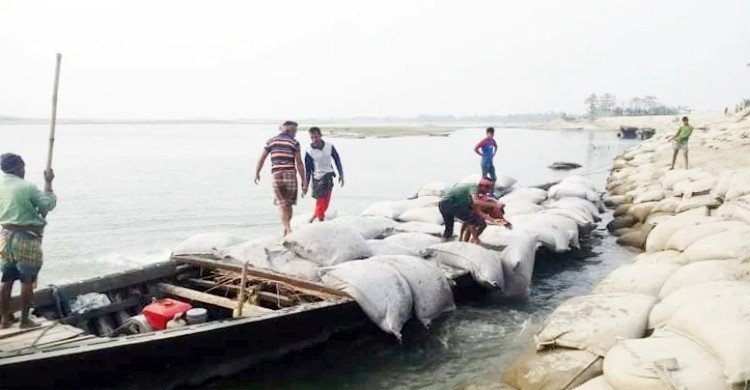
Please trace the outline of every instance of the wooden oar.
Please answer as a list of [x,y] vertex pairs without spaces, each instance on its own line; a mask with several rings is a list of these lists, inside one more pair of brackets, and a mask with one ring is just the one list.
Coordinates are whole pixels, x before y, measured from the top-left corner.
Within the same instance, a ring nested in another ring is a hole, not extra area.
[[49,171],[52,165],[53,149],[55,137],[56,116],[57,106],[58,85],[59,81],[59,77],[61,61],[61,54],[57,52],[56,59],[56,66],[54,82],[54,86],[52,100],[51,129],[50,127],[49,142],[46,170]]

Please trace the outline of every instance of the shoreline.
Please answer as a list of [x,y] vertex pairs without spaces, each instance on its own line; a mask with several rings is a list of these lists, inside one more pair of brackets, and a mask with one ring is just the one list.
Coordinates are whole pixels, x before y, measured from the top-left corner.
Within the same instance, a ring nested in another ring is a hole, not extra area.
[[[673,146],[665,139],[677,129],[672,117],[613,117],[596,119],[591,125],[602,127],[619,122],[626,126],[653,127],[658,131],[653,138],[640,143],[615,159],[607,183],[606,203],[615,213],[607,227],[618,239],[618,243],[636,251],[631,261],[622,264],[608,275],[588,294],[567,299],[549,315],[534,336],[532,350],[521,355],[507,368],[503,376],[506,385],[524,388],[563,388],[618,389],[644,385],[668,387],[678,383],[687,388],[731,388],[748,380],[748,362],[733,352],[750,349],[750,318],[736,313],[746,312],[750,299],[750,245],[750,127],[750,109],[727,116],[715,113],[689,115],[695,130],[689,144],[690,170],[681,169],[684,163],[682,155],[678,155],[675,170],[669,170]],[[658,359],[672,359],[677,363],[668,376],[660,375]],[[720,342],[731,334],[732,341]]]

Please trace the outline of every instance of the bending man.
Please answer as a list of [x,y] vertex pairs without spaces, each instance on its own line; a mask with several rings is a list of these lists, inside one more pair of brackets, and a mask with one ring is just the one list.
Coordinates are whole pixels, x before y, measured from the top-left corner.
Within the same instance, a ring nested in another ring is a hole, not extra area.
[[479,236],[486,227],[484,217],[476,213],[473,207],[475,202],[479,201],[479,194],[488,194],[492,187],[490,181],[483,178],[476,184],[460,184],[453,187],[446,191],[439,204],[439,209],[444,220],[445,228],[443,235],[443,241],[447,241],[453,238],[454,223],[456,218],[460,219],[468,228],[471,238],[471,242],[479,244]]
[[306,154],[305,159],[305,164],[307,185],[309,189],[309,183],[312,179],[312,197],[316,199],[316,206],[313,215],[310,220],[310,224],[316,219],[322,222],[325,218],[325,214],[329,206],[334,184],[333,180],[335,176],[333,165],[335,163],[339,177],[338,182],[343,188],[344,182],[344,176],[341,161],[338,152],[332,144],[324,142],[321,131],[318,127],[311,127],[309,131],[311,142],[310,148]]
[[307,191],[307,183],[305,179],[305,174],[302,162],[299,142],[295,138],[297,131],[297,122],[287,121],[280,128],[280,133],[268,140],[261,156],[256,166],[255,179],[257,185],[260,180],[260,172],[266,159],[270,154],[271,160],[271,170],[273,177],[273,186],[275,198],[274,202],[279,208],[283,227],[282,237],[292,232],[290,223],[293,213],[292,206],[296,203],[298,186],[295,171],[299,174],[300,180],[303,184],[302,188],[303,196]]
[[43,230],[46,224],[45,215],[56,206],[56,197],[52,189],[52,181],[54,177],[52,170],[44,171],[45,185],[43,193],[33,184],[25,180],[25,164],[21,156],[9,153],[0,156],[0,168],[4,172],[0,182],[0,235],[0,258],[2,273],[0,299],[0,328],[7,328],[11,326],[13,319],[10,305],[11,293],[14,282],[18,280],[21,284],[21,328],[31,328],[39,325],[29,319],[34,287],[43,262],[42,241]]

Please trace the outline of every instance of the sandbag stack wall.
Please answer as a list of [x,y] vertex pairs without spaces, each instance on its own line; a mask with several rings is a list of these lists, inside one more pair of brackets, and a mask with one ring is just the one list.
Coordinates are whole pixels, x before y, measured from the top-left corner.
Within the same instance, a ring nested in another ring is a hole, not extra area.
[[[615,219],[607,226],[618,238],[618,243],[643,251],[630,262],[622,265],[600,282],[589,295],[572,298],[559,306],[544,322],[534,338],[534,351],[518,358],[505,373],[505,381],[512,386],[527,389],[568,388],[597,389],[650,389],[654,388],[719,389],[747,388],[750,375],[750,241],[750,123],[741,120],[714,124],[695,132],[690,142],[692,169],[669,169],[673,146],[663,135],[639,144],[615,159],[607,184],[606,205],[614,210]],[[679,154],[677,168],[684,163]]]

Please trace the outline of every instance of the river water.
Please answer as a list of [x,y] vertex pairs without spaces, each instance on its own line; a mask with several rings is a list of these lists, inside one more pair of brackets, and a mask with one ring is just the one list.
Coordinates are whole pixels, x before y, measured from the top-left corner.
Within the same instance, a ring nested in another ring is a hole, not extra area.
[[[182,124],[176,125],[58,125],[54,166],[57,177],[54,186],[59,198],[58,208],[48,216],[50,224],[45,233],[45,263],[39,285],[79,280],[166,259],[172,247],[192,234],[218,230],[251,238],[279,233],[278,214],[273,204],[267,167],[258,186],[251,183],[255,162],[266,139],[275,134],[275,125],[242,125]],[[497,382],[503,369],[524,346],[540,320],[564,299],[586,292],[613,268],[631,256],[600,228],[587,239],[588,252],[538,259],[531,298],[524,302],[507,302],[496,296],[476,297],[462,303],[457,311],[427,331],[416,328],[406,330],[403,344],[373,329],[337,336],[322,345],[205,385],[216,388],[238,387],[307,388],[450,388],[467,384]],[[411,196],[422,184],[434,180],[451,182],[478,171],[479,160],[472,150],[483,135],[483,129],[468,128],[446,137],[407,137],[383,139],[331,139],[342,156],[347,186],[335,189],[331,206],[339,211],[356,213],[373,202]],[[550,182],[566,175],[546,168],[552,161],[575,161],[585,166],[575,173],[585,173],[602,187],[613,158],[633,143],[619,140],[610,132],[498,129],[495,135],[500,148],[495,162],[499,174],[514,176],[522,186]],[[27,178],[41,185],[46,152],[47,126],[2,124],[0,128],[0,152],[19,152],[27,161]],[[296,210],[312,210],[311,199],[302,199]],[[306,145],[308,136],[301,131],[298,138]]]

